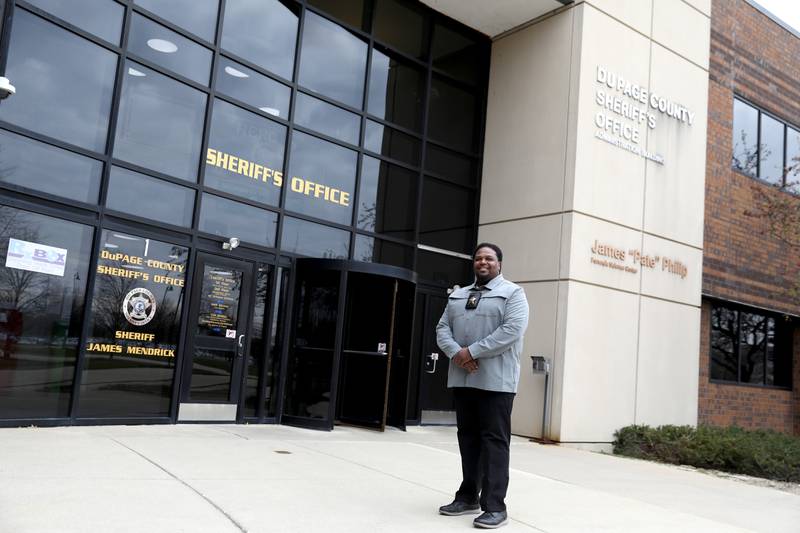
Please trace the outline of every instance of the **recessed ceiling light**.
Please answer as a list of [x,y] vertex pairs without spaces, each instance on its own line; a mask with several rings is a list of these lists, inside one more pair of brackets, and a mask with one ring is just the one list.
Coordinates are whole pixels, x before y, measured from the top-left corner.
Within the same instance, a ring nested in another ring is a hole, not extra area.
[[265,107],[260,107],[258,108],[266,113],[276,116],[280,116],[280,111],[277,109],[270,107]]
[[133,76],[140,77],[145,77],[146,75],[145,73],[135,69],[131,67],[128,68],[128,73]]
[[226,66],[224,70],[226,73],[234,77],[239,78],[249,78],[248,74],[230,66]]
[[154,38],[147,41],[147,45],[151,48],[159,52],[166,53],[173,53],[177,51],[178,47],[172,42],[167,40]]

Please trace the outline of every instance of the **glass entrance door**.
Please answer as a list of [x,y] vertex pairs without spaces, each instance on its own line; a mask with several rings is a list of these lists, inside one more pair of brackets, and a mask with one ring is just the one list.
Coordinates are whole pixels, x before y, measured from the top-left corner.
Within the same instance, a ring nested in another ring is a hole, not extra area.
[[292,336],[289,347],[286,388],[282,423],[322,429],[332,429],[335,421],[382,430],[388,424],[404,428],[407,397],[415,285],[413,273],[397,268],[331,260],[297,260]]
[[235,421],[248,341],[248,325],[253,278],[253,264],[246,261],[200,253],[197,259],[190,308],[180,406],[178,421]]

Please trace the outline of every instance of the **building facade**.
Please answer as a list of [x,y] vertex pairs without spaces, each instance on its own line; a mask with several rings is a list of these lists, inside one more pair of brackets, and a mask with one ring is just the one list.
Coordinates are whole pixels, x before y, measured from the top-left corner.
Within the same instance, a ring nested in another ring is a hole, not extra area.
[[[798,50],[798,39],[749,3],[702,0],[534,0],[524,3],[471,0],[179,0],[96,0],[72,4],[52,0],[5,1],[1,45],[5,74],[18,91],[0,103],[0,424],[164,423],[210,421],[281,423],[324,429],[343,423],[379,428],[418,423],[453,423],[453,404],[433,330],[452,286],[471,282],[471,248],[483,239],[500,244],[505,254],[504,275],[524,287],[533,312],[525,353],[546,358],[550,374],[534,373],[525,359],[512,421],[514,433],[576,443],[610,442],[616,429],[631,424],[739,424],[798,431],[797,363],[791,361],[796,305],[786,287],[794,256],[770,235],[754,237],[749,192],[787,160],[797,123],[797,62],[781,50]],[[782,126],[782,159],[758,146]],[[740,129],[746,141],[743,152],[731,142]],[[745,367],[761,356],[762,369]]]

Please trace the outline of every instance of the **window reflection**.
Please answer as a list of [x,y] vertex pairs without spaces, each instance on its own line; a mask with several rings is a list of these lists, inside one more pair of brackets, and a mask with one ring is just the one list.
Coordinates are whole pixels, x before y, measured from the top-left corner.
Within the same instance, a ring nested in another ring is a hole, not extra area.
[[299,81],[303,86],[356,108],[362,109],[366,64],[367,44],[344,28],[311,12],[307,12],[304,24],[303,40],[299,76]]
[[315,130],[319,132],[358,146],[361,119],[358,115],[304,94],[298,92],[295,110],[294,121],[298,124]]
[[198,36],[213,43],[216,30],[217,14],[220,0],[135,0],[134,2],[162,18],[186,29]]
[[114,149],[114,157],[188,181],[196,181],[199,162],[206,101],[205,94],[131,61],[126,63]]
[[369,96],[368,111],[375,116],[413,130],[419,131],[421,127],[421,117],[425,78],[423,72],[419,69],[403,63],[378,50],[373,50],[369,86]]
[[759,178],[772,184],[783,185],[784,127],[782,123],[765,114],[762,113],[760,117],[760,146],[759,167]]
[[286,79],[292,79],[298,22],[298,10],[294,3],[289,0],[284,1],[274,0],[226,0],[221,44],[223,48]]
[[203,194],[199,225],[199,230],[225,238],[236,237],[243,241],[274,248],[277,223],[277,214],[272,212],[209,194]]
[[353,151],[297,131],[295,131],[292,137],[288,189],[285,204],[286,209],[311,216],[350,225],[353,210],[352,201],[357,162],[357,153]]
[[349,255],[349,242],[350,234],[346,231],[290,217],[286,217],[284,221],[281,242],[281,249],[286,252],[307,256],[331,259],[346,259]]
[[426,177],[424,181],[419,234],[419,242],[438,248],[470,254],[474,245],[475,195],[474,191],[453,185],[434,178]]
[[432,139],[448,144],[458,149],[469,151],[473,151],[475,147],[475,125],[478,112],[476,97],[469,92],[434,77],[432,81],[429,108],[428,133]]
[[128,41],[128,48],[131,52],[201,84],[208,85],[212,55],[210,50],[201,46],[171,30],[138,14],[134,13],[132,18]]
[[383,233],[406,239],[413,240],[416,217],[417,189],[418,174],[397,166],[365,156],[362,163],[357,224],[359,228],[375,232]]
[[[0,384],[0,418],[68,417],[79,339],[82,327],[86,285],[93,234],[91,227],[0,205]],[[34,255],[47,257],[47,262],[33,260]]]
[[392,159],[404,162],[414,166],[418,166],[420,162],[420,153],[421,143],[418,139],[394,129],[373,121],[367,120],[365,129],[364,144],[365,149]]
[[[194,190],[151,177],[119,167],[112,167],[110,174],[106,203],[108,208],[141,217],[179,226],[191,227],[195,195]],[[142,212],[142,206],[145,200],[147,205],[146,212]]]
[[787,127],[786,133],[787,137],[786,142],[786,184],[790,191],[796,193],[800,192],[800,131]]
[[290,88],[272,79],[227,58],[220,56],[217,63],[216,90],[249,104],[265,113],[287,119],[288,115],[290,96]]
[[468,157],[437,146],[428,142],[426,149],[426,153],[425,170],[450,179],[460,184],[468,186],[475,186],[477,179],[477,166],[475,160]]
[[247,371],[245,377],[243,414],[247,417],[254,417],[258,415],[258,402],[260,377],[265,364],[267,344],[269,333],[269,320],[267,316],[270,296],[270,278],[271,266],[259,263],[255,277],[255,298],[252,308],[252,315],[250,327],[250,340],[246,363]]
[[205,185],[216,189],[270,205],[277,205],[280,198],[280,190],[284,181],[283,173],[286,127],[221,100],[215,100],[212,122],[205,162]]
[[410,269],[413,267],[413,248],[406,246],[364,235],[356,235],[355,240],[353,258],[358,261],[387,264]]
[[475,280],[471,270],[471,263],[469,260],[442,254],[425,250],[418,250],[418,256],[416,269],[420,277],[426,280],[431,281],[437,284],[450,287],[455,284],[464,286]]
[[120,41],[124,9],[122,5],[112,0],[83,0],[79,2],[66,2],[62,0],[28,0],[28,3],[47,11],[66,21],[115,45],[119,45]]
[[755,177],[758,166],[758,110],[734,98],[733,137],[733,166],[736,170]]
[[48,145],[13,133],[0,130],[0,182],[28,188],[86,203],[97,203],[102,170],[102,162]]
[[0,118],[28,129],[101,153],[105,149],[117,61],[116,55],[94,44],[21,9],[17,9],[14,16],[6,74],[13,82],[17,90],[15,96],[3,101],[0,111]]
[[335,17],[341,21],[354,27],[362,29],[366,29],[363,24],[364,12],[364,0],[349,0],[344,2],[340,0],[309,0],[308,4],[317,8]]
[[441,24],[436,24],[434,29],[431,54],[434,67],[447,73],[454,77],[470,83],[476,83],[481,75],[479,71],[482,61],[482,50],[477,42]]
[[424,31],[424,18],[421,12],[406,4],[402,4],[396,0],[376,0],[373,33],[375,38],[416,58],[425,59],[425,48],[423,39]]

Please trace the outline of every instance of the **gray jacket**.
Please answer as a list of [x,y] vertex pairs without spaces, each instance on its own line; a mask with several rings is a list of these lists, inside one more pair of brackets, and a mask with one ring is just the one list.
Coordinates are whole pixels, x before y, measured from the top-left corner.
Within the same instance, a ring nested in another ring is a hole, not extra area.
[[449,297],[447,306],[437,326],[437,345],[451,360],[462,347],[468,347],[472,357],[478,361],[478,371],[472,374],[450,362],[447,387],[468,387],[501,392],[516,392],[520,373],[520,355],[529,316],[529,307],[522,288],[499,275],[487,284],[476,309],[465,309],[466,303],[474,284],[454,291]]

